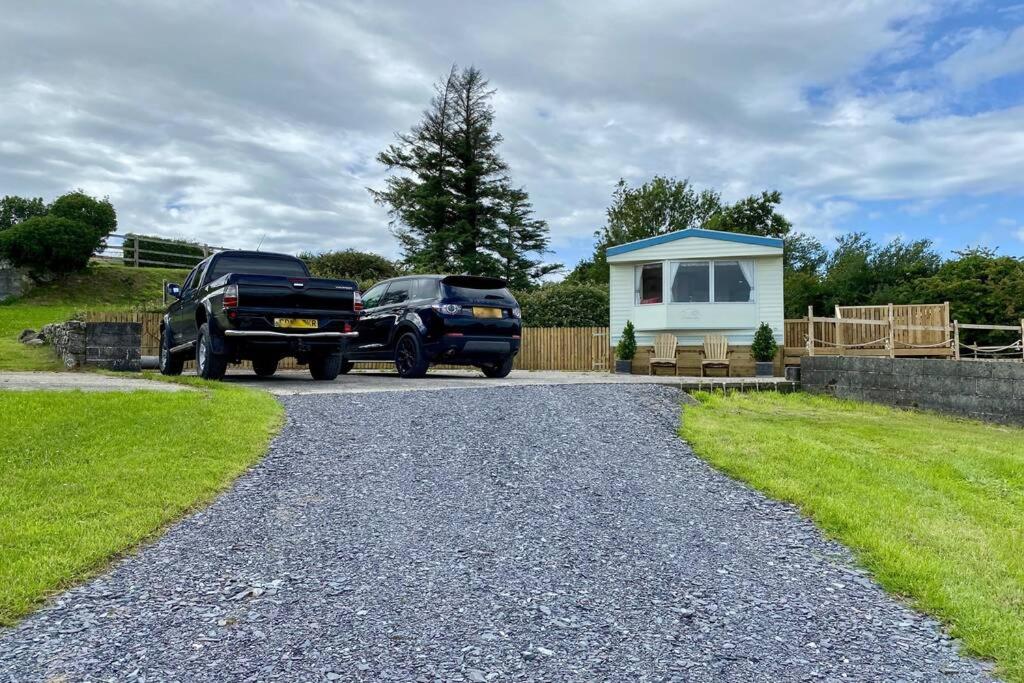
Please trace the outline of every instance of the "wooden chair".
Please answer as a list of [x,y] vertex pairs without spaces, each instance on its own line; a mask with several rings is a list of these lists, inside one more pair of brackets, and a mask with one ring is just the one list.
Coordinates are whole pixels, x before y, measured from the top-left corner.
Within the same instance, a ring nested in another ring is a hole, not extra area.
[[726,377],[730,376],[730,363],[728,356],[730,352],[727,337],[720,335],[708,335],[704,337],[703,348],[703,357],[701,361],[701,377],[705,376],[705,368],[710,367],[724,367],[726,370]]
[[678,369],[676,357],[677,343],[677,337],[673,334],[664,333],[656,336],[654,342],[654,351],[649,364],[649,374],[653,375],[656,367],[672,366],[674,374],[678,374]]

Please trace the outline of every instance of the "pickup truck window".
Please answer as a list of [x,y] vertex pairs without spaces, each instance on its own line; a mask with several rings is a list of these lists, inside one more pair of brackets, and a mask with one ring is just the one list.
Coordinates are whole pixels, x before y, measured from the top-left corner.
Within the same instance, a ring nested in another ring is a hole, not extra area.
[[181,289],[183,293],[193,288],[195,283],[196,277],[199,267],[197,265],[189,274],[182,285]]
[[230,273],[257,275],[275,275],[289,277],[308,278],[309,274],[303,262],[297,259],[268,256],[225,255],[215,258],[205,281],[210,282]]

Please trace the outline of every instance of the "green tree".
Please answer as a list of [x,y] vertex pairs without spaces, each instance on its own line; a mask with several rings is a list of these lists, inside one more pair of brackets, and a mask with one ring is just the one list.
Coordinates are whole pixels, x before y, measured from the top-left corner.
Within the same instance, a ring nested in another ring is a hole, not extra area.
[[0,231],[6,230],[23,221],[36,216],[41,216],[47,214],[47,206],[41,197],[35,198],[27,198],[16,196],[4,196],[0,201]]
[[702,226],[716,213],[723,209],[719,193],[709,190],[696,190],[688,180],[656,176],[638,187],[632,187],[623,179],[619,180],[613,192],[611,205],[607,208],[605,225],[594,234],[597,240],[593,256],[579,264],[569,276],[571,281],[608,283],[607,248],[614,246],[686,228]]
[[32,217],[0,233],[0,255],[19,267],[27,268],[31,277],[38,281],[44,281],[55,275],[61,275],[84,269],[93,253],[100,247],[102,238],[94,227],[84,223],[52,215]]
[[508,167],[497,150],[503,138],[494,129],[493,91],[477,68],[452,69],[445,80],[435,86],[435,95],[420,122],[377,156],[379,161],[392,173],[381,190],[369,189],[376,202],[387,207],[406,262],[415,269],[505,277],[515,282],[535,282],[552,268],[542,265],[542,255],[548,251],[548,228],[544,221],[535,219],[526,191],[512,184]]
[[117,223],[116,212],[108,198],[98,200],[86,194],[80,190],[76,190],[65,194],[57,198],[49,208],[48,215],[80,222],[92,227],[101,239],[106,237],[116,229]]
[[760,195],[752,195],[731,205],[724,206],[708,220],[705,226],[710,229],[779,238],[785,238],[792,228],[792,223],[776,210],[783,198],[779,191],[762,191]]
[[337,279],[349,279],[357,282],[363,291],[379,281],[395,277],[403,273],[401,268],[393,262],[375,253],[347,249],[339,251],[314,253],[306,252],[299,254],[299,258],[306,262],[312,274],[317,277]]

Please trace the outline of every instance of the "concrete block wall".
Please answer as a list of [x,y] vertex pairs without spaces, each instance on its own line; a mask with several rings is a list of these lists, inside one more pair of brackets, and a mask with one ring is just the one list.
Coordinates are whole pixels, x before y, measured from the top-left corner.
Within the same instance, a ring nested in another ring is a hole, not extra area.
[[976,419],[1008,424],[1024,425],[1024,362],[1016,361],[987,362],[963,360],[899,358],[816,356],[804,356],[801,362],[801,383],[805,391],[908,408],[923,408]]
[[137,322],[91,322],[86,324],[86,337],[85,362],[90,365],[112,370],[131,371],[141,371],[142,324]]

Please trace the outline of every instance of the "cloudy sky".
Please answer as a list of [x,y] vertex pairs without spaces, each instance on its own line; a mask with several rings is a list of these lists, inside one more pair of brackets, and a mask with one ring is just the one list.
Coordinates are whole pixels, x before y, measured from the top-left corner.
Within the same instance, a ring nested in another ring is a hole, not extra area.
[[878,239],[929,237],[945,252],[973,243],[998,247],[1001,253],[1024,255],[1024,3],[908,0],[808,1],[522,2],[112,2],[5,0],[0,31],[0,193],[52,197],[72,187],[111,197],[119,213],[119,230],[187,237],[218,245],[282,250],[356,248],[398,256],[385,211],[373,204],[365,188],[381,186],[384,171],[373,158],[400,131],[414,124],[431,96],[431,86],[453,63],[479,66],[497,89],[497,122],[515,181],[525,186],[552,232],[553,258],[571,265],[588,253],[617,178],[639,183],[657,173],[685,177],[734,199],[770,187],[784,192],[784,211],[799,229],[828,239],[844,231],[864,230]]

